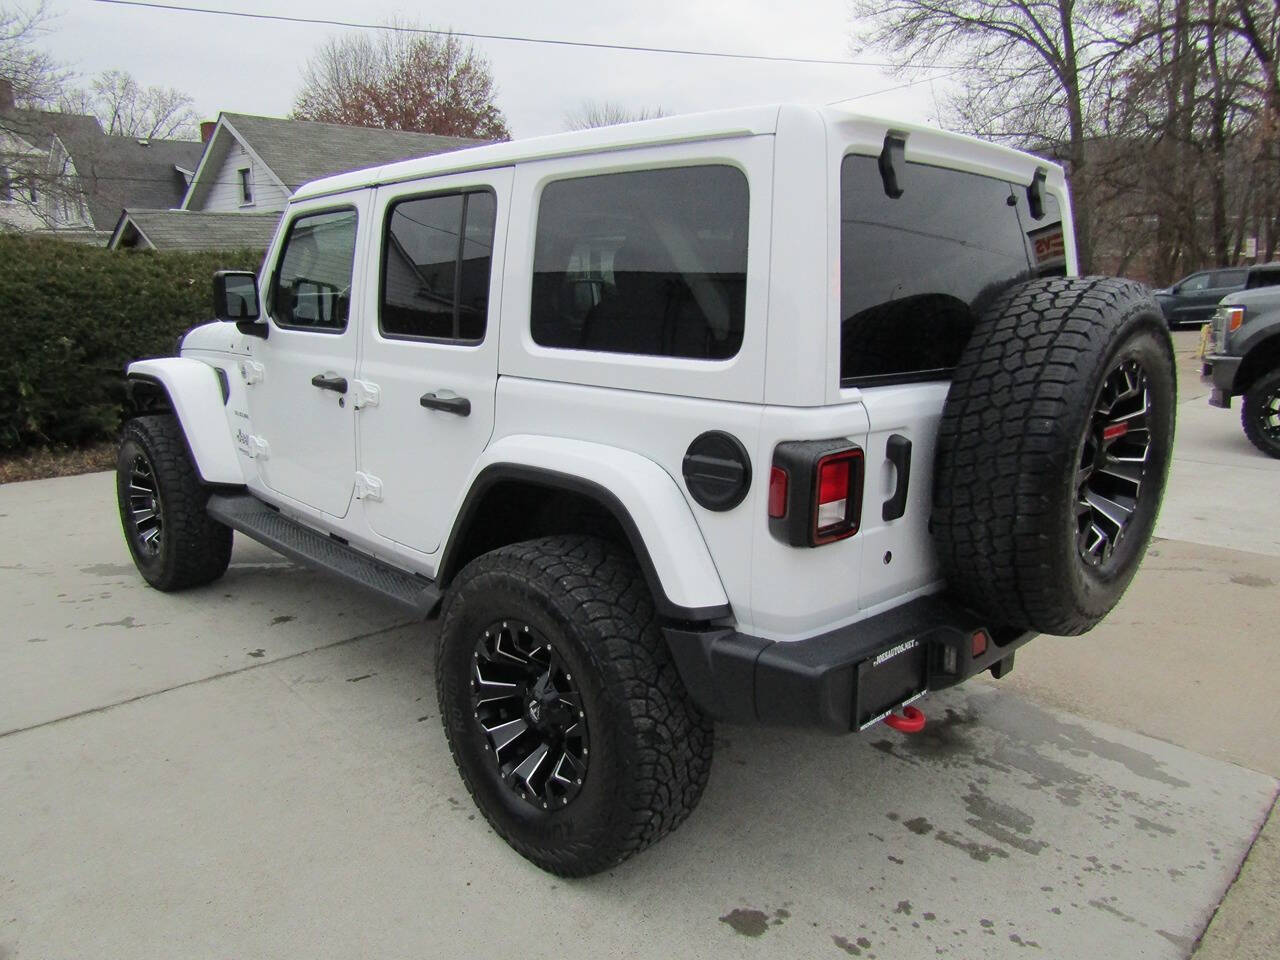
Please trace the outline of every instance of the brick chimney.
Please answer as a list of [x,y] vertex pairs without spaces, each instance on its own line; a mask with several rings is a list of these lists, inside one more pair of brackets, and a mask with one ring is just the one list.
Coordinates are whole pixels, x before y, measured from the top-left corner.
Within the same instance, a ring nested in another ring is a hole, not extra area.
[[211,138],[216,127],[216,121],[202,121],[200,124],[200,130],[201,142],[207,144]]

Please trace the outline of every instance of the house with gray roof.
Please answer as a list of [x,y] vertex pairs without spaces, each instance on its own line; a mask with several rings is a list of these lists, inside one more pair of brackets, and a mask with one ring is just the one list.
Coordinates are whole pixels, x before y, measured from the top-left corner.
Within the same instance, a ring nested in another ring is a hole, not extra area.
[[[115,248],[193,249],[243,247],[246,237],[261,235],[264,248],[273,230],[262,227],[269,219],[272,228],[292,193],[305,182],[334,174],[477,145],[485,141],[421,133],[257,116],[224,112],[203,130],[207,142],[178,209],[170,210],[130,207],[121,214],[109,244]],[[235,222],[231,216],[253,216],[252,226]],[[219,215],[215,217],[191,217],[191,213]]]
[[107,135],[93,116],[17,108],[0,102],[0,222],[12,229],[55,234],[104,244],[126,206],[165,207],[178,205],[184,197],[202,152],[202,143]]

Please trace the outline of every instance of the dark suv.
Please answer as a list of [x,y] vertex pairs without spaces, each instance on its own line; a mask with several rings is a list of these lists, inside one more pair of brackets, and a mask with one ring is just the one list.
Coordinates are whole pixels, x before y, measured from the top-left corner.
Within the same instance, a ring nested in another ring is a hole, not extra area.
[[1207,270],[1193,273],[1168,288],[1152,291],[1171,330],[1183,325],[1202,324],[1210,319],[1221,298],[1246,287],[1248,268],[1238,267]]
[[1213,315],[1203,371],[1214,385],[1209,401],[1212,406],[1230,408],[1232,396],[1243,396],[1242,424],[1246,435],[1255,446],[1272,457],[1280,458],[1280,262],[1250,267],[1246,289],[1226,297]]

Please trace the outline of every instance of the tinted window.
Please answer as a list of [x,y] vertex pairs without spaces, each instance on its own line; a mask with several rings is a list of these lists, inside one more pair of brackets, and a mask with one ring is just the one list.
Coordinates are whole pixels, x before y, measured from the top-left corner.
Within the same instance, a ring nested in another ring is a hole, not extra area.
[[349,311],[357,219],[355,211],[345,210],[298,217],[290,226],[283,253],[274,274],[270,299],[272,316],[280,325],[336,332],[345,329]]
[[474,192],[405,200],[395,204],[388,216],[384,249],[380,328],[386,336],[475,341],[482,340],[485,334],[496,204],[492,192]]
[[886,196],[876,157],[850,156],[843,161],[841,176],[841,380],[878,379],[914,379],[945,375],[956,363],[978,314],[1008,286],[1032,276],[1063,274],[1066,262],[1060,211],[1056,199],[1045,191],[1041,218],[1032,218],[1025,185],[913,163],[906,164],[900,180],[904,192],[896,200]]
[[1194,275],[1183,281],[1179,288],[1180,293],[1198,292],[1209,288],[1209,273]]
[[1244,285],[1247,274],[1247,270],[1226,270],[1214,272],[1212,284],[1214,288],[1218,288],[1239,287]]
[[737,353],[742,341],[745,306],[748,218],[748,186],[744,174],[734,167],[712,165],[603,175],[553,182],[544,189],[538,213],[530,326],[535,342],[548,347],[709,359],[728,358]]
[[1280,268],[1274,268],[1270,269],[1254,270],[1249,273],[1247,285],[1249,289],[1271,286],[1280,285]]

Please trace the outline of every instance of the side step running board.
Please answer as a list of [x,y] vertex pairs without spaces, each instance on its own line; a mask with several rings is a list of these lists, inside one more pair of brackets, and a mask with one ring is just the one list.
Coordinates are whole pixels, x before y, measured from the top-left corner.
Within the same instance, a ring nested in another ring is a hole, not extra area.
[[420,617],[430,616],[442,598],[433,581],[395,568],[285,516],[248,493],[234,494],[211,494],[207,507],[210,516],[235,530],[294,560],[358,584],[407,608]]

